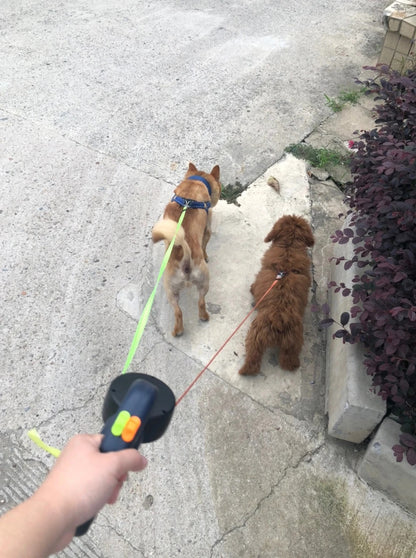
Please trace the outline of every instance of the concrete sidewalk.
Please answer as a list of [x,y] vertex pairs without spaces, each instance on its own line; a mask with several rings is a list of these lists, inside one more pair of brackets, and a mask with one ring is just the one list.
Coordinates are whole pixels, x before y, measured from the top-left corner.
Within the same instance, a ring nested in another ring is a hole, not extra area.
[[[224,184],[251,184],[234,206],[221,201],[214,210],[213,235],[208,247],[211,282],[207,298],[210,323],[199,323],[195,310],[196,294],[191,289],[182,296],[186,333],[179,339],[171,338],[172,314],[161,286],[131,371],[150,373],[167,382],[178,397],[252,307],[249,289],[265,249],[264,238],[277,218],[286,213],[302,214],[312,223],[316,237],[313,259],[314,286],[310,296],[321,302],[325,296],[329,235],[338,227],[343,195],[331,181],[311,181],[305,163],[282,153],[285,146],[302,140],[325,121],[343,142],[347,115],[332,116],[323,97],[351,88],[363,65],[375,62],[382,39],[381,14],[387,2],[359,0],[346,9],[345,2],[301,2],[289,6],[274,2],[205,2],[196,7],[187,1],[150,3],[97,1],[48,2],[4,0],[0,28],[1,67],[0,102],[1,173],[0,222],[2,318],[0,332],[1,392],[0,513],[31,494],[54,461],[29,441],[25,432],[35,426],[47,443],[61,448],[73,433],[100,431],[102,402],[111,380],[121,372],[139,315],[153,287],[164,249],[151,243],[150,232],[190,161],[207,170],[219,162]],[[319,318],[307,311],[301,369],[294,374],[279,370],[273,351],[266,355],[260,377],[244,379],[236,374],[243,360],[246,323],[181,403],[164,438],[141,448],[150,461],[145,473],[131,476],[116,505],[102,510],[88,533],[59,554],[63,557],[184,558],[400,558],[415,556],[416,530],[414,518],[360,481],[355,470],[364,448],[327,438],[324,408],[325,337],[317,329]],[[281,182],[280,196],[266,182],[271,174]]]

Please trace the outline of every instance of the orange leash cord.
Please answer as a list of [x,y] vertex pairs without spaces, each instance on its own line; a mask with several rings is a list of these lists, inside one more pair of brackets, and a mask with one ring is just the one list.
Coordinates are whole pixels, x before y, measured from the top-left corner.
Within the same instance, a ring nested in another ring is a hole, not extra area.
[[180,397],[176,401],[175,405],[176,407],[179,403],[188,393],[218,355],[251,315],[257,308],[262,301],[269,293],[283,275],[279,273],[276,278],[268,289],[252,309],[246,316],[229,336],[201,371],[186,389]]

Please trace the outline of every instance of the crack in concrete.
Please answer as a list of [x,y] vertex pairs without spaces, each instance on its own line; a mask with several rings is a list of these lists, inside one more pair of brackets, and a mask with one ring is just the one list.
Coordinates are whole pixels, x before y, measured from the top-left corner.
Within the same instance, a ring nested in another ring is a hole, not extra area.
[[139,554],[144,558],[145,558],[144,550],[136,546],[129,540],[116,528],[110,523],[109,519],[105,513],[101,513],[99,518],[105,521],[97,521],[97,525],[99,525],[105,529],[109,529],[113,532],[127,544],[135,553],[131,555],[139,558]]
[[39,128],[43,128],[67,141],[72,143],[88,151],[109,159],[134,171],[142,173],[142,174],[155,180],[161,181],[175,188],[177,184],[159,176],[153,176],[150,172],[146,171],[115,157],[107,152],[92,148],[91,146],[86,145],[75,139],[62,133],[56,128],[47,124],[47,123],[34,120],[35,119],[28,118],[21,114],[13,112],[0,106],[0,110],[6,114],[13,117],[18,118],[38,127]]
[[[71,412],[75,412],[83,409],[96,397],[96,393],[93,393],[81,403],[72,407],[65,407],[59,410],[52,415],[39,422],[35,428],[42,428],[51,424],[52,424],[53,420],[65,413]],[[100,383],[96,388],[96,391],[103,388],[103,387],[108,386],[108,381]],[[9,431],[14,432],[14,429]]]
[[279,486],[285,479],[289,471],[296,471],[302,463],[306,462],[306,463],[310,462],[313,457],[318,454],[325,445],[325,441],[322,441],[315,449],[305,452],[297,461],[294,465],[288,465],[283,471],[277,482],[271,486],[269,493],[260,499],[252,512],[248,513],[246,517],[241,524],[235,526],[223,534],[212,546],[210,550],[210,557],[212,558],[215,548],[223,542],[229,536],[233,533],[246,527],[248,522],[255,516],[262,506],[270,497],[274,495]]

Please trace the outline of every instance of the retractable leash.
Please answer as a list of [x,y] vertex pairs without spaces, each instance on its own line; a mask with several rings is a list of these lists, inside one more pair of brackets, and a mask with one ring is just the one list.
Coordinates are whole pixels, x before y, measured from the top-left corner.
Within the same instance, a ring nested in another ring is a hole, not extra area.
[[[126,373],[137,349],[150,314],[157,287],[164,272],[174,245],[177,232],[182,223],[186,211],[189,206],[185,205],[182,210],[174,236],[164,255],[155,286],[140,317],[132,343],[121,375],[115,378],[110,385],[103,404],[102,414],[104,425],[101,431],[104,435],[100,447],[100,452],[118,451],[129,448],[138,449],[141,443],[147,443],[152,442],[160,438],[166,430],[172,417],[174,409],[187,394],[218,355],[251,315],[280,279],[287,274],[283,272],[278,273],[274,281],[252,309],[235,329],[175,403],[175,397],[171,389],[162,381],[152,376],[138,373]],[[42,442],[35,429],[28,432],[29,437],[40,447],[56,457],[60,455],[60,450],[51,447]],[[91,519],[76,528],[75,536],[82,536],[87,532],[94,518]]]
[[[104,402],[103,411],[104,427],[102,431],[104,435],[100,448],[101,452],[116,451],[133,447],[138,450],[140,443],[153,442],[164,434],[170,422],[174,409],[184,398],[218,355],[252,314],[281,278],[285,276],[286,272],[279,272],[271,285],[252,309],[238,325],[183,393],[176,401],[173,393],[169,387],[158,379],[148,375],[136,373],[123,374],[119,376],[112,382]],[[94,518],[93,518],[76,529],[75,536],[82,536],[87,532]]]

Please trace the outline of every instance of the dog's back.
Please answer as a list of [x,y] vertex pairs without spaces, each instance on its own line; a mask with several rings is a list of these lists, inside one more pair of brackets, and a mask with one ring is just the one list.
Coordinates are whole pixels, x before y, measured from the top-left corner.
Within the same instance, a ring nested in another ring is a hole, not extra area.
[[[205,307],[205,296],[208,290],[209,282],[209,276],[207,264],[206,248],[211,232],[211,208],[218,202],[221,191],[221,186],[219,182],[219,167],[215,165],[210,174],[199,171],[191,162],[183,180],[174,191],[174,196],[171,202],[166,205],[163,219],[154,225],[152,232],[152,238],[155,243],[164,240],[166,248],[175,236],[175,240],[165,273],[164,281],[168,299],[175,311],[175,324],[173,335],[181,335],[183,331],[182,313],[178,303],[180,290],[189,282],[195,284],[199,292],[199,318],[205,321],[210,319]],[[186,209],[181,227],[177,226],[182,212]]]
[[267,296],[258,304],[256,316],[252,323],[246,338],[246,360],[239,373],[245,375],[259,374],[263,353],[268,347],[279,346],[279,363],[283,369],[294,370],[300,366],[299,356],[303,343],[303,316],[307,304],[309,288],[311,284],[310,259],[306,249],[314,244],[313,232],[305,219],[297,216],[284,216],[276,222],[272,229],[266,237],[265,242],[273,242],[262,258],[262,266],[251,287],[256,304],[277,278],[277,283]]

